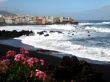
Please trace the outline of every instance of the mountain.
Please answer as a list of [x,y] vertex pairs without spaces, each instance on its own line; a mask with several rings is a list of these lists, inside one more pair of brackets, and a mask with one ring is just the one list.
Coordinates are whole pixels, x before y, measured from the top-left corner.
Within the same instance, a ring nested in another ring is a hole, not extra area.
[[0,15],[7,16],[15,16],[17,15],[10,12],[2,10],[0,10]]
[[107,6],[97,9],[90,10],[77,13],[74,13],[73,15],[76,19],[81,20],[110,20],[110,5],[108,6]]

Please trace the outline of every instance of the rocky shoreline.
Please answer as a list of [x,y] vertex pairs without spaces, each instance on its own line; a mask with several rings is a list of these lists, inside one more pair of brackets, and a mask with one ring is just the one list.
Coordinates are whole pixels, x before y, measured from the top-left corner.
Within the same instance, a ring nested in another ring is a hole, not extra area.
[[[62,82],[63,79],[69,79],[73,78],[81,82],[110,82],[110,77],[109,79],[110,73],[110,64],[100,64],[102,65],[97,64],[93,64],[85,62],[86,59],[83,59],[83,57],[80,61],[77,57],[73,56],[73,58],[68,56],[64,56],[63,59],[55,56],[54,55],[53,53],[60,55],[62,54],[58,54],[59,52],[48,50],[43,49],[39,49],[35,48],[37,49],[33,51],[30,51],[30,55],[36,57],[36,56],[45,60],[46,62],[48,72],[51,75],[49,76],[58,80],[62,80],[61,81],[56,81],[58,82]],[[0,39],[7,39],[17,37],[24,35],[28,36],[32,34],[34,33],[31,31],[23,31],[25,30],[19,31],[15,31],[17,30],[11,31],[7,31],[4,30],[0,31]],[[19,52],[19,48],[6,45],[0,44],[0,58],[5,55],[5,53],[9,50],[16,50],[14,51]],[[49,36],[47,32],[48,31],[40,31],[38,32],[37,33],[37,34],[42,35],[46,36],[45,37]],[[51,31],[50,29],[49,33],[64,33],[60,31]],[[72,75],[72,74],[74,71],[75,70],[76,75]],[[70,75],[68,78],[69,73]],[[69,54],[64,54],[67,55]],[[74,62],[72,61],[75,60]],[[52,72],[49,71],[51,70]],[[53,82],[55,81],[50,81]],[[77,75],[78,74],[80,75]],[[52,75],[54,76],[51,76]]]
[[26,30],[18,31],[15,30],[11,31],[7,31],[4,30],[0,31],[0,39],[7,39],[17,37],[19,37],[23,35],[30,36],[28,35],[32,35],[35,34],[31,31],[24,31]]
[[9,24],[4,23],[2,24],[1,22],[0,26],[15,26],[28,25],[54,25],[55,24],[59,25],[63,24],[61,25],[68,24],[78,25],[78,22],[60,22],[58,23],[52,23],[40,24],[26,24],[28,23],[24,24],[26,23],[14,24]]

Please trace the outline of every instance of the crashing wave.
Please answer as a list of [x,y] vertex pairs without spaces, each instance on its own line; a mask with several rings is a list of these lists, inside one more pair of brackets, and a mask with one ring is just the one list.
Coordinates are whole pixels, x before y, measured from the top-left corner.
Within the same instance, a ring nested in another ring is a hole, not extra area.
[[110,24],[110,22],[106,22],[94,23],[86,22],[88,23],[79,23],[79,26],[83,26],[92,25],[106,25]]
[[98,32],[106,32],[110,33],[110,28],[99,27],[91,26],[87,26],[86,25],[85,30],[88,30]]
[[[106,33],[110,33],[110,29],[108,28],[97,27],[93,27],[87,26],[83,28],[78,26],[68,25],[51,25],[41,26],[37,25],[39,26],[9,26],[1,27],[0,30],[18,30],[16,31],[23,30],[31,30],[36,34],[32,36],[24,36],[16,38],[15,37],[16,42],[14,42],[8,40],[2,41],[4,40],[0,41],[0,42],[4,44],[11,44],[17,47],[18,46],[20,45],[15,45],[17,44],[17,40],[20,40],[22,43],[30,45],[36,48],[40,48],[52,50],[63,52],[70,54],[75,55],[79,57],[86,58],[94,60],[110,62],[110,53],[109,55],[110,51],[109,48],[103,47],[99,47],[97,46],[93,47],[92,45],[88,46],[87,46],[84,44],[78,44],[72,43],[73,40],[82,39],[86,39],[84,40],[88,39],[86,38],[105,37],[109,35]],[[40,32],[41,31],[47,31],[44,34],[40,35],[36,32]],[[58,30],[62,32],[62,33],[55,32],[51,33],[50,32],[51,30],[55,30],[54,31]],[[43,35],[47,34],[50,35],[46,37]],[[82,43],[82,41],[79,42]],[[94,42],[93,42],[94,44],[96,43]],[[60,57],[62,56],[61,54]],[[14,44],[12,43],[16,43]]]

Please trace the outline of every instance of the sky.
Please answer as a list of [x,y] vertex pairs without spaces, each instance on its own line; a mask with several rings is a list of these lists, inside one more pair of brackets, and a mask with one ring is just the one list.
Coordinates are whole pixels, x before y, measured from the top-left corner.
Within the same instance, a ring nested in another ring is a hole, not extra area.
[[96,9],[106,6],[110,5],[110,0],[0,0],[0,9],[2,10],[6,10],[19,14],[23,14],[27,15],[25,14],[29,15],[27,14],[32,15],[46,15],[50,16],[48,15],[57,16],[66,15],[66,16],[74,14],[72,13],[76,13],[80,12],[78,13],[85,11]]

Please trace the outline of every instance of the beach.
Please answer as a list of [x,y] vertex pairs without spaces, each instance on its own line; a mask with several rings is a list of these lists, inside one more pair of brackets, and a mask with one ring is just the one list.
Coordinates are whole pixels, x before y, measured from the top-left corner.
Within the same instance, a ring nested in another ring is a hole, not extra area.
[[69,0],[71,1],[65,0],[39,0],[41,1],[36,0],[30,1],[32,0],[0,0],[0,82],[56,82],[110,82],[110,0],[89,0],[85,1],[79,0]]
[[[30,55],[35,54],[36,54],[37,57],[39,57],[45,60],[47,65],[50,64],[54,65],[58,65],[61,61],[61,58],[54,56],[51,55],[51,53],[59,53],[57,52],[49,50],[39,49],[35,51],[30,51]],[[102,75],[104,82],[110,82],[110,77],[109,79],[110,75],[110,64],[91,64],[89,63],[96,72],[102,73]],[[0,44],[0,53],[1,55],[1,52],[3,57],[8,50],[12,50],[19,51],[19,48],[14,47],[6,45],[4,45]],[[37,56],[37,54],[41,54],[39,55]]]
[[[49,65],[50,64],[55,66],[60,64],[61,61],[64,56],[71,56],[69,57],[75,56],[81,61],[83,60],[89,63],[90,65],[94,70],[94,72],[97,72],[102,74],[102,78],[104,81],[105,82],[110,82],[110,67],[109,44],[109,30],[110,32],[108,25],[109,23],[106,24],[102,22],[103,23],[80,23],[78,26],[74,25],[49,25],[43,26],[39,25],[35,26],[30,25],[24,26],[6,26],[0,27],[1,33],[2,34],[0,42],[0,57],[5,55],[6,51],[10,50],[14,50],[18,52],[19,52],[19,48],[28,48],[30,52],[30,56],[36,56],[45,60],[47,65]],[[5,31],[7,35],[3,35],[2,32],[4,29]],[[104,24],[106,28],[103,28]],[[101,25],[103,26],[99,27],[97,27]],[[15,34],[15,29],[16,31],[16,33]],[[9,34],[7,34],[8,31]],[[10,36],[10,33],[13,33],[11,34]],[[92,25],[94,26],[89,26]],[[11,36],[11,38],[9,37]]]

